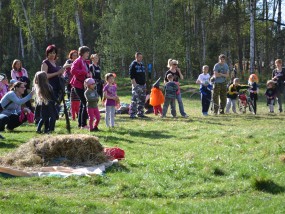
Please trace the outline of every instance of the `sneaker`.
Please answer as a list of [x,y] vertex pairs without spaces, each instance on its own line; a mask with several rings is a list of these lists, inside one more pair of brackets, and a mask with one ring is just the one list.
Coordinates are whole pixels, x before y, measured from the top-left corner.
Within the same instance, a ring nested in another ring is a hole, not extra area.
[[135,119],[137,117],[134,115],[130,115],[130,119]]
[[220,114],[224,114],[226,113],[222,110],[221,112],[220,110]]
[[37,129],[36,133],[38,134],[42,134],[43,132],[39,130],[39,132]]
[[185,118],[187,118],[190,117],[186,114],[182,116]]
[[94,128],[89,131],[91,132],[95,132],[99,131],[98,127],[94,127]]

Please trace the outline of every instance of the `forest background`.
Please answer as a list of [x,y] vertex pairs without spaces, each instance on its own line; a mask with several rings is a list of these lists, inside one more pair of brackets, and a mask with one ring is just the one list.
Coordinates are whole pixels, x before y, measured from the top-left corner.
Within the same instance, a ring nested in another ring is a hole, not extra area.
[[15,58],[22,60],[24,66],[32,76],[40,67],[41,63],[45,56],[46,45],[55,44],[59,49],[58,65],[63,65],[70,50],[86,45],[90,47],[93,53],[98,53],[101,58],[100,62],[103,72],[114,72],[123,77],[127,77],[129,64],[134,58],[135,51],[143,52],[145,65],[152,64],[152,72],[148,77],[155,78],[164,73],[166,69],[167,59],[172,58],[177,59],[186,78],[191,79],[196,79],[203,65],[208,64],[211,70],[218,59],[218,55],[222,53],[226,55],[231,70],[235,67],[239,77],[247,77],[250,70],[250,58],[254,64],[254,72],[258,73],[264,80],[270,77],[276,57],[284,60],[285,32],[282,21],[282,0],[145,0],[41,0],[0,0],[0,71],[9,75],[12,62]]

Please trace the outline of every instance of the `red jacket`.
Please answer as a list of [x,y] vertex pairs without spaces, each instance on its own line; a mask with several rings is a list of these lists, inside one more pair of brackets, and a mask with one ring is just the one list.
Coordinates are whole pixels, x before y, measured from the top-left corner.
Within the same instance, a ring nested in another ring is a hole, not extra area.
[[70,82],[71,85],[76,88],[83,89],[84,89],[84,82],[86,78],[91,77],[89,72],[89,68],[88,65],[84,59],[80,56],[74,61],[71,67],[71,73],[73,76]]

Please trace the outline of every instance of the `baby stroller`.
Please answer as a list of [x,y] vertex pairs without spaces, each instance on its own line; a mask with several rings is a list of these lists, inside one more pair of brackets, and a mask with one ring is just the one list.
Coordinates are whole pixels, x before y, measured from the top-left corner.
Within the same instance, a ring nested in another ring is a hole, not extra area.
[[253,102],[250,97],[249,95],[249,91],[248,90],[242,91],[241,91],[238,96],[238,108],[240,113],[246,113],[247,107],[249,111],[253,114],[255,114],[254,110],[254,106]]

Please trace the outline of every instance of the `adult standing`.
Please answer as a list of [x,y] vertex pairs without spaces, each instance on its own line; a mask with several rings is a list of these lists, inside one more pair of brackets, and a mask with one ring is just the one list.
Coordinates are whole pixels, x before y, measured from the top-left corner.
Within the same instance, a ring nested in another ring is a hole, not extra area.
[[184,108],[184,106],[182,100],[181,92],[179,86],[179,79],[183,80],[184,78],[180,69],[179,67],[178,69],[178,61],[174,59],[169,59],[168,62],[167,66],[169,69],[165,74],[164,83],[167,83],[168,81],[167,76],[168,74],[172,74],[173,78],[173,80],[178,86],[178,90],[176,96],[177,101],[179,106],[179,109],[181,116],[186,118],[189,116],[185,113]]
[[282,61],[281,59],[277,59],[276,61],[275,59],[275,64],[276,68],[273,70],[272,75],[272,80],[277,82],[276,86],[277,94],[277,99],[279,107],[279,112],[281,113],[283,110],[282,105],[283,97],[285,93],[284,92],[285,71],[285,68],[282,68]]
[[68,100],[70,100],[71,89],[72,87],[70,83],[71,79],[72,79],[71,70],[72,63],[77,59],[78,55],[78,54],[77,50],[71,50],[69,53],[68,58],[64,65],[65,69],[64,73],[63,74],[64,77],[66,81],[66,85]]
[[3,110],[0,115],[0,132],[5,130],[5,124],[8,130],[12,130],[17,127],[21,125],[23,122],[28,121],[26,117],[21,120],[20,121],[20,117],[23,110],[26,114],[31,112],[31,110],[25,107],[22,111],[21,105],[25,103],[32,98],[34,91],[31,91],[28,95],[23,98],[22,97],[25,91],[26,87],[25,88],[25,83],[18,81],[13,84],[13,86],[9,92],[4,95],[4,96],[1,100],[1,105],[3,108]]
[[81,46],[83,47],[79,47],[78,54],[79,52],[79,57],[74,61],[71,67],[71,73],[73,76],[70,83],[75,89],[75,91],[78,96],[80,100],[80,106],[78,118],[78,127],[84,128],[88,128],[87,125],[87,120],[88,116],[86,106],[86,99],[84,95],[84,82],[86,78],[91,77],[91,75],[89,71],[89,66],[86,61],[89,57],[90,49],[86,46]]
[[96,84],[97,92],[101,99],[102,101],[103,93],[103,86],[104,80],[102,80],[101,75],[101,69],[99,65],[99,55],[97,54],[92,54],[90,57],[90,59],[92,62],[89,67],[89,69],[92,75],[92,78],[95,80]]
[[146,117],[144,114],[144,106],[146,94],[146,82],[145,67],[142,61],[143,60],[143,56],[141,52],[136,52],[135,56],[135,60],[130,64],[129,69],[129,74],[131,79],[132,87],[132,96],[129,114],[130,112],[130,118],[134,119],[137,116],[142,118]]
[[46,59],[42,62],[41,71],[45,71],[47,73],[47,77],[49,81],[49,83],[53,88],[54,93],[59,102],[61,98],[60,95],[63,95],[62,88],[60,80],[60,78],[62,75],[65,69],[66,65],[62,67],[58,66],[57,65],[56,63],[58,50],[57,49],[55,45],[49,45],[46,49]]
[[[24,83],[26,88],[24,92],[23,96],[26,96],[28,93],[29,88],[30,90],[30,80],[28,76],[28,73],[26,69],[22,67],[22,63],[19,59],[15,59],[12,64],[11,77],[13,80],[20,81]],[[33,108],[31,104],[30,100],[25,103],[25,104],[29,109],[33,111]]]
[[227,95],[227,85],[226,78],[229,77],[229,68],[227,64],[225,63],[226,57],[223,53],[219,57],[219,62],[214,65],[214,70],[213,68],[215,80],[215,84],[213,92],[213,101],[215,105],[214,106],[214,114],[217,115],[220,106],[220,114],[224,114],[224,109],[226,105]]

